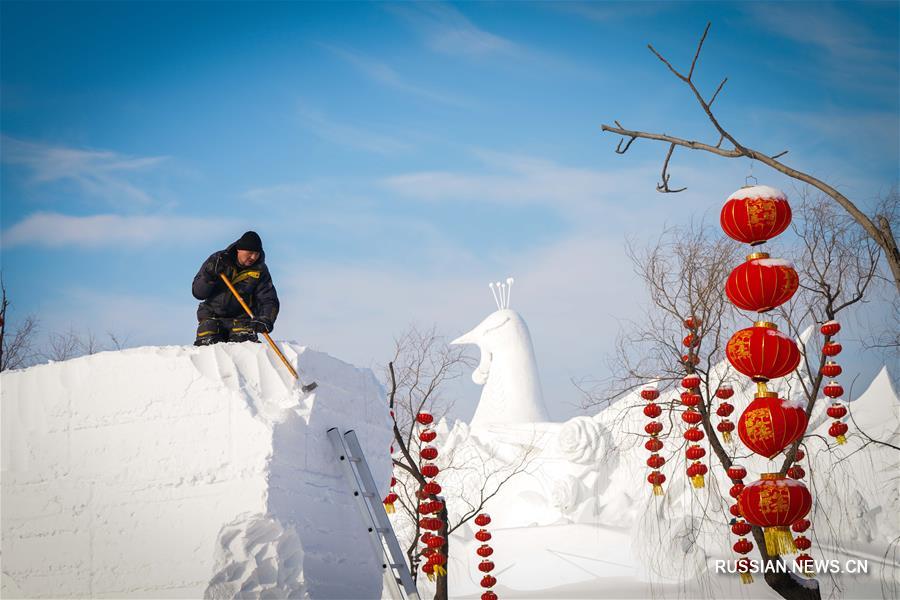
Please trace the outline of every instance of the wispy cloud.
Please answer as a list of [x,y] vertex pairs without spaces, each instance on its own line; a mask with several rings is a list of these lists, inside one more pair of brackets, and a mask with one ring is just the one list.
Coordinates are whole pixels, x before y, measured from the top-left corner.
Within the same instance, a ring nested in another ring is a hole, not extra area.
[[74,216],[51,212],[39,212],[30,215],[2,232],[2,246],[6,248],[29,245],[57,248],[70,246],[92,248],[112,246],[119,247],[140,247],[159,242],[174,244],[206,238],[214,239],[220,236],[223,227],[236,228],[236,224],[229,220],[170,216],[125,216],[110,214],[102,214],[86,216]]
[[334,121],[318,111],[301,102],[297,109],[301,124],[320,138],[339,145],[382,155],[389,155],[409,150],[412,145],[399,139],[347,124]]
[[461,12],[450,4],[439,2],[419,2],[403,4],[390,4],[385,7],[408,22],[423,36],[428,47],[435,51],[453,56],[465,55],[472,56],[503,55],[509,56],[519,54],[522,50],[517,44],[510,40],[482,29],[477,26]]
[[573,14],[592,21],[601,22],[614,22],[636,17],[649,17],[675,8],[674,4],[642,1],[638,2],[628,1],[630,2],[552,2],[542,5],[554,11]]
[[131,180],[136,174],[155,168],[167,159],[167,157],[130,157],[112,151],[79,149],[27,141],[0,134],[0,156],[4,163],[23,166],[30,171],[30,182],[34,184],[47,184],[56,182],[71,183],[87,196],[102,199],[114,205],[149,205],[154,200],[147,192]]
[[359,54],[346,49],[326,44],[319,45],[346,61],[356,68],[372,81],[408,94],[436,102],[456,107],[471,108],[473,104],[470,100],[451,94],[434,91],[411,82],[404,78],[392,67],[386,63]]

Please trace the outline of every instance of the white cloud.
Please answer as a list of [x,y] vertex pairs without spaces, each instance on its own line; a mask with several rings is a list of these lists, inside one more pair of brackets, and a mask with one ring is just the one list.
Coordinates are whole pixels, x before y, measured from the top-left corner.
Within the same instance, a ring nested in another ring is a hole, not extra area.
[[2,246],[6,248],[27,245],[54,247],[76,246],[81,247],[103,247],[108,246],[127,247],[142,246],[163,241],[175,244],[183,241],[218,237],[224,227],[235,227],[234,223],[225,219],[216,219],[168,216],[125,216],[110,214],[103,214],[84,216],[74,216],[51,212],[37,212],[3,231]]
[[301,103],[298,109],[298,114],[301,124],[322,139],[329,141],[338,145],[383,155],[394,154],[409,150],[412,146],[408,143],[396,138],[332,120],[323,114]]
[[354,52],[326,44],[319,44],[324,48],[348,62],[362,72],[365,76],[379,84],[428,100],[457,107],[470,108],[474,105],[470,100],[449,94],[433,91],[410,82],[401,76],[396,70],[386,63],[362,56]]
[[496,54],[507,55],[514,55],[520,52],[520,48],[512,41],[477,27],[461,12],[450,4],[439,2],[422,2],[416,3],[388,5],[388,9],[406,19],[425,37],[427,45],[435,51],[454,56],[464,55],[479,56]]
[[33,184],[47,184],[55,182],[72,183],[88,196],[102,199],[114,205],[131,204],[147,205],[153,202],[153,198],[131,180],[136,174],[153,169],[165,161],[168,157],[130,157],[106,150],[89,150],[50,145],[17,139],[3,134],[0,138],[2,162],[23,166],[32,172],[30,180]]

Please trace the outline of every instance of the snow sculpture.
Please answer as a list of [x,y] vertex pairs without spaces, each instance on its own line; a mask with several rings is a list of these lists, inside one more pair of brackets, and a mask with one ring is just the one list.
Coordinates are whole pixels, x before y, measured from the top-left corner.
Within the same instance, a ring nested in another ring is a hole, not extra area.
[[490,424],[544,422],[550,421],[544,404],[534,351],[529,331],[525,322],[517,312],[509,308],[511,286],[515,280],[508,278],[505,283],[489,284],[498,310],[491,314],[472,330],[450,343],[455,344],[473,344],[478,346],[481,352],[480,362],[472,376],[473,382],[484,386],[478,406],[471,422],[471,427],[483,427]]

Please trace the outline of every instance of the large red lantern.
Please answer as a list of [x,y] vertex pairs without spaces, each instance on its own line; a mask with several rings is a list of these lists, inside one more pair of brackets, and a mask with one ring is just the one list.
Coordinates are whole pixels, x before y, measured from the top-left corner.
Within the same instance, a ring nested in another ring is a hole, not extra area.
[[728,236],[740,242],[754,245],[758,245],[782,233],[791,222],[791,210],[785,194],[779,190],[766,186],[750,186],[742,188],[734,193],[726,200],[720,215],[720,221],[722,228]]
[[792,339],[778,331],[776,325],[769,322],[761,321],[755,323],[753,327],[743,329],[735,333],[726,345],[726,355],[730,363],[740,372],[758,382],[763,382],[786,375],[796,369],[801,357],[797,345]]
[[768,253],[756,253],[748,256],[746,262],[736,267],[729,276],[725,288],[726,294],[732,303],[740,309],[755,312],[766,312],[788,301],[798,289],[799,279],[794,267],[787,261],[769,258]]
[[797,552],[788,526],[807,515],[812,506],[811,495],[804,484],[776,473],[763,473],[761,479],[747,485],[738,499],[739,509],[744,518],[753,525],[764,527],[767,551],[774,556]]
[[741,440],[750,450],[767,458],[772,459],[804,434],[807,428],[808,420],[804,410],[779,398],[776,392],[762,392],[750,403],[741,415],[738,424],[738,433]]

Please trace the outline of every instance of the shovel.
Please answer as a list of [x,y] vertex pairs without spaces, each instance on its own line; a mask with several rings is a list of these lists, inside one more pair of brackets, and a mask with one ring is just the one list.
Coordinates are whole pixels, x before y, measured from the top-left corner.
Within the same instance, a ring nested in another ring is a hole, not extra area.
[[[291,374],[301,385],[301,389],[305,394],[317,388],[317,383],[315,382],[305,385],[301,381],[297,372],[291,365],[272,339],[267,332],[261,332],[273,350],[287,368]],[[244,301],[223,272],[220,276],[250,318],[255,319],[254,315],[247,304]]]

